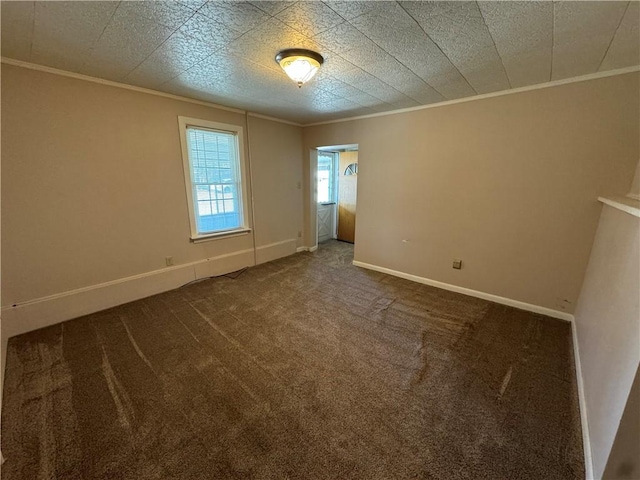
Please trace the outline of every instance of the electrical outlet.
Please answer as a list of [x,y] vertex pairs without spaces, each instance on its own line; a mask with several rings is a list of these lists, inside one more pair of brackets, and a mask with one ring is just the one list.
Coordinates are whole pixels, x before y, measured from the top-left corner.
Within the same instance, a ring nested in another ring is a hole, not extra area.
[[455,269],[461,269],[462,265],[462,260],[457,259],[453,259],[453,263],[452,267]]
[[173,258],[172,256],[169,256],[165,257],[165,262],[166,266],[172,266],[174,265]]

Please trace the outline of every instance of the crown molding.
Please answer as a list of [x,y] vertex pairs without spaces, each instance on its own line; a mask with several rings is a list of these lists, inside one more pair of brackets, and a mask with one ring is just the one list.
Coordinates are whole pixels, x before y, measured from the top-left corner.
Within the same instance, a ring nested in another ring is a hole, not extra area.
[[302,126],[309,127],[350,121],[398,114],[452,105],[502,96],[526,92],[569,84],[613,76],[626,74],[640,71],[640,66],[635,66],[603,72],[599,72],[591,74],[559,80],[507,90],[478,95],[425,105],[359,116],[349,117],[338,119],[306,124]]
[[425,105],[359,116],[349,117],[319,122],[304,124],[265,115],[253,112],[195,99],[131,85],[49,67],[6,57],[0,57],[0,62],[6,64],[67,77],[167,98],[214,108],[299,127],[309,127],[391,115],[441,107],[507,95],[520,93],[585,81],[636,72],[640,71],[640,66],[636,66],[596,73],[507,90],[478,95]]
[[205,106],[241,114],[246,114],[244,110],[234,108],[181,96],[113,81],[58,69],[51,67],[26,62],[5,57],[0,58],[1,63],[57,75],[100,84],[158,96]]
[[298,126],[302,126],[301,124],[282,119],[259,114],[235,108],[182,96],[122,83],[67,71],[14,59],[6,57],[0,57],[0,62],[6,64],[57,75],[109,86],[167,98],[231,112],[261,118],[272,121]]
[[247,114],[249,117],[253,117],[268,120],[286,124],[299,127],[304,127],[304,125],[293,121],[290,121],[273,117],[249,111]]

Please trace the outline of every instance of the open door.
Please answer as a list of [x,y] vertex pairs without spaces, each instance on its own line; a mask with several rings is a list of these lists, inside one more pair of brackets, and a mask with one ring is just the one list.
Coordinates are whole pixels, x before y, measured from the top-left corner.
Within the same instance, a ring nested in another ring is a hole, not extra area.
[[326,151],[318,151],[318,158],[317,185],[317,239],[319,243],[336,237],[336,217],[335,213],[336,209],[336,174],[338,153]]
[[339,170],[338,183],[339,187],[338,200],[338,227],[337,236],[338,240],[354,243],[355,239],[355,230],[357,187],[358,155],[357,151],[339,153]]

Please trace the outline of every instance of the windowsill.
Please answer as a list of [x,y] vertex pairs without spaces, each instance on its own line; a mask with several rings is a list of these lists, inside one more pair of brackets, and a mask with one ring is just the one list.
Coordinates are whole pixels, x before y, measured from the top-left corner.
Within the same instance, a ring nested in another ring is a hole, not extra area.
[[191,243],[198,243],[215,240],[226,238],[230,238],[234,237],[247,235],[251,232],[251,228],[241,228],[227,231],[217,232],[203,235],[193,236],[191,238]]
[[608,196],[604,197],[598,197],[598,200],[603,203],[612,207],[630,214],[636,217],[640,217],[640,200],[627,196]]

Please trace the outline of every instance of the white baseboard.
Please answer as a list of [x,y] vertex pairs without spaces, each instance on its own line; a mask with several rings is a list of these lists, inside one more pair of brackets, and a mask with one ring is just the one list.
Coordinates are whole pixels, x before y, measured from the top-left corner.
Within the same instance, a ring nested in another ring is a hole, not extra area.
[[199,279],[222,275],[255,265],[254,249],[246,249],[240,251],[214,257],[201,261],[193,263],[194,273],[194,280]]
[[568,313],[503,297],[450,284],[445,283],[419,276],[382,267],[354,260],[352,265],[384,273],[409,280],[447,290],[479,298],[524,310],[571,322],[573,321],[573,315]]
[[586,480],[594,480],[592,454],[589,431],[587,409],[581,365],[577,332],[577,325],[574,319],[571,323],[574,354],[574,359],[576,375],[582,431],[584,458],[585,460],[585,474]]
[[226,274],[254,264],[253,248],[205,259],[198,261],[166,268],[40,298],[14,305],[2,307],[2,340],[17,335],[126,303],[177,288],[191,281],[212,276]]
[[315,246],[309,247],[305,246],[299,247],[296,249],[296,252],[304,252],[306,251],[311,252],[315,252],[317,249],[318,248],[316,244]]
[[261,264],[294,254],[299,250],[296,248],[297,240],[294,238],[258,247],[256,249],[256,256],[257,264]]

